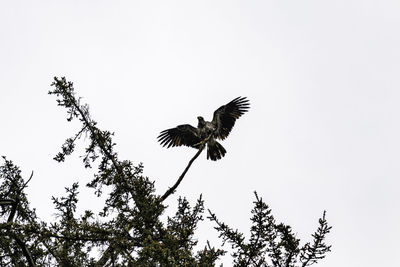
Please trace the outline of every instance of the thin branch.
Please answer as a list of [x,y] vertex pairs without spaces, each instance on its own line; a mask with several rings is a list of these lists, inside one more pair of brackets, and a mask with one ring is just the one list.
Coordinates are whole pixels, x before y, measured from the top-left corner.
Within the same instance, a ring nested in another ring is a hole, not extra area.
[[105,266],[105,265],[109,259],[112,255],[114,251],[114,250],[111,244],[108,247],[103,253],[102,257],[99,259],[95,265],[96,266]]
[[18,188],[18,184],[12,179],[11,181],[16,185],[18,194],[15,200],[10,199],[0,200],[0,205],[11,205],[11,211],[7,221],[9,223],[13,221],[17,210],[17,207],[19,203],[19,195],[27,185],[29,183],[33,176],[33,170],[28,181],[23,184],[21,188]]
[[93,127],[92,123],[93,123],[90,119],[87,118],[81,108],[72,95],[68,93],[69,96],[74,106],[81,116],[86,126],[83,128],[88,127],[94,138],[99,146],[107,157],[109,159],[110,159],[119,174],[122,174],[122,168],[117,162],[112,154],[108,150],[104,145],[104,144],[100,138],[99,139],[98,132],[95,130],[98,128]]
[[80,235],[82,236],[77,235],[73,236],[59,235],[52,233],[44,233],[36,232],[39,234],[43,237],[47,237],[45,238],[52,237],[58,239],[70,241],[80,241],[87,242],[85,241],[94,242],[105,242],[109,240],[109,238],[95,237]]
[[16,202],[12,199],[0,199],[0,206],[7,205],[12,205]]
[[32,170],[30,177],[24,184],[20,190],[20,192],[27,187],[28,182],[29,183],[33,176],[34,172]]
[[17,207],[19,200],[17,199],[12,205],[11,203],[12,208],[11,206],[11,211],[7,221],[7,223],[9,223],[13,222],[15,214],[16,214],[17,208]]
[[34,259],[33,261],[32,257],[25,244],[16,234],[13,234],[13,237],[22,250],[23,253],[28,263],[28,266],[35,266]]
[[196,154],[194,156],[189,162],[185,169],[178,179],[174,185],[165,192],[161,198],[161,201],[163,201],[167,198],[172,194],[174,193],[176,189],[179,185],[183,179],[185,175],[196,158],[200,155],[204,148],[204,142],[200,147]]

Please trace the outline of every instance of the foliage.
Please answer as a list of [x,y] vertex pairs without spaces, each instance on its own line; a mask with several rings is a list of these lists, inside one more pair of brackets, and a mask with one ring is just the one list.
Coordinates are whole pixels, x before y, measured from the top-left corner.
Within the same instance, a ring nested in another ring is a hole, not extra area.
[[[324,211],[323,216],[319,221],[319,226],[317,232],[313,234],[314,244],[307,243],[300,248],[300,240],[296,238],[292,231],[291,227],[282,223],[277,224],[272,214],[270,209],[255,192],[256,201],[254,201],[254,207],[251,212],[254,215],[251,217],[252,225],[250,231],[251,235],[249,241],[245,243],[245,238],[243,234],[238,231],[231,228],[217,219],[216,215],[209,211],[210,214],[209,219],[217,224],[215,228],[219,233],[219,237],[225,242],[230,243],[235,252],[233,254],[234,262],[235,266],[283,266],[287,267],[302,266],[308,266],[325,257],[325,254],[330,251],[331,246],[327,246],[324,242],[325,237],[329,232],[331,228],[327,224]],[[299,266],[295,264],[299,262]]]
[[[194,236],[198,223],[203,220],[204,204],[201,194],[193,208],[185,198],[178,198],[178,207],[174,215],[163,222],[160,217],[168,209],[163,203],[166,198],[173,194],[178,184],[161,196],[155,194],[154,182],[143,175],[143,165],[134,166],[129,160],[120,160],[114,150],[113,133],[99,129],[96,122],[90,116],[88,105],[81,103],[81,99],[76,97],[72,82],[67,82],[65,78],[55,78],[52,84],[54,89],[48,93],[56,96],[58,105],[67,109],[67,121],[79,120],[82,126],[75,135],[67,139],[54,159],[61,163],[74,152],[76,141],[84,136],[88,137],[88,144],[82,157],[84,168],[90,168],[97,163],[98,171],[86,186],[93,189],[96,196],[100,197],[107,187],[107,194],[105,204],[101,212],[96,214],[89,210],[80,215],[76,212],[79,195],[79,184],[75,183],[66,189],[66,195],[52,198],[57,215],[53,222],[42,222],[31,207],[24,191],[33,175],[26,181],[22,178],[20,169],[4,156],[4,163],[0,168],[0,266],[214,266],[219,258],[227,252],[208,244],[197,252],[197,241]],[[233,257],[235,266],[294,266],[297,262],[304,266],[308,266],[323,258],[330,249],[324,242],[325,237],[329,230],[324,213],[317,231],[313,236],[313,242],[300,247],[300,241],[296,239],[290,227],[283,224],[276,224],[269,208],[256,194],[255,206],[253,210],[251,234],[250,239],[246,242],[243,234],[233,230],[217,219],[216,215],[210,212],[209,220],[214,221],[222,241],[231,243],[234,250]],[[194,157],[179,179],[180,182],[195,158]]]

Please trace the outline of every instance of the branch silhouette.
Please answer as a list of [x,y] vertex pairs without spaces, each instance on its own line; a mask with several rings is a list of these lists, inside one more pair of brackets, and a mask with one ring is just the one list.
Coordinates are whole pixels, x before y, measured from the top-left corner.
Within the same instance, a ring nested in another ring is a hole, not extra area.
[[199,149],[192,159],[191,159],[181,175],[180,176],[174,185],[165,192],[161,198],[161,201],[163,201],[167,198],[172,194],[174,193],[176,189],[179,185],[192,164],[201,153],[203,151],[205,144],[203,141]]

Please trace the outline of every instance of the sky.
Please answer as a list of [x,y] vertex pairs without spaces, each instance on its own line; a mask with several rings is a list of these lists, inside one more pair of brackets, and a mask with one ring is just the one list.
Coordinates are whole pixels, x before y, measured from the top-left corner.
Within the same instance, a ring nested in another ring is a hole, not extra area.
[[[39,216],[45,220],[52,220],[54,213],[50,196],[63,196],[65,187],[79,180],[81,187],[79,210],[89,209],[100,210],[102,205],[84,185],[91,179],[92,171],[84,169],[79,156],[83,154],[84,140],[78,146],[77,151],[62,164],[52,160],[63,142],[79,129],[79,123],[67,123],[65,110],[56,106],[55,97],[47,95],[54,76],[64,76],[74,83],[77,93],[90,107],[91,114],[101,128],[115,132],[116,148],[121,158],[144,164],[144,174],[154,180],[158,194],[164,193],[176,180],[196,151],[186,147],[167,149],[160,146],[156,138],[160,131],[186,123],[197,125],[197,115],[211,121],[214,110],[238,96],[246,96],[252,104],[249,112],[239,119],[228,138],[222,144],[228,152],[222,160],[215,162],[207,160],[204,151],[192,166],[174,196],[166,200],[172,213],[178,196],[186,196],[193,204],[201,193],[207,207],[216,213],[219,219],[247,234],[251,225],[249,220],[255,190],[271,208],[277,221],[289,224],[303,243],[309,241],[325,209],[332,230],[327,240],[333,251],[317,265],[322,267],[345,266],[400,266],[399,252],[400,224],[399,202],[400,198],[400,128],[399,123],[400,75],[400,3],[396,1],[345,0],[322,1],[52,1],[1,1],[0,16],[0,153],[20,166],[25,177],[34,171],[27,193]],[[201,247],[209,239],[216,247],[221,244],[211,223],[206,220],[200,224],[197,235]],[[231,259],[227,256],[220,261],[229,267]]]

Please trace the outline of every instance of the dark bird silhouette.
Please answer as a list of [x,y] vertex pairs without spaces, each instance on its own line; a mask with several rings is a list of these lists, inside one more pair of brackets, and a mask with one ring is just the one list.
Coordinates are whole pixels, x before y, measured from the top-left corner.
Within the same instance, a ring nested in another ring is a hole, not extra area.
[[199,116],[197,128],[187,124],[180,125],[175,128],[173,128],[162,131],[158,137],[158,140],[162,146],[173,147],[182,145],[199,149],[205,142],[207,145],[207,159],[210,159],[214,161],[221,159],[226,153],[225,148],[215,139],[223,140],[227,138],[232,129],[235,124],[235,121],[249,109],[249,101],[244,97],[238,97],[227,104],[222,106],[215,111],[211,122],[205,121],[203,117]]

